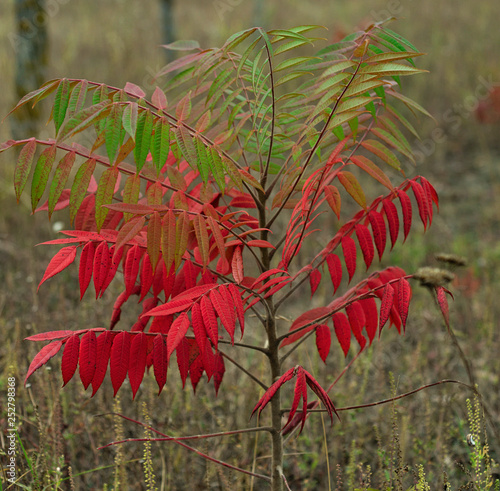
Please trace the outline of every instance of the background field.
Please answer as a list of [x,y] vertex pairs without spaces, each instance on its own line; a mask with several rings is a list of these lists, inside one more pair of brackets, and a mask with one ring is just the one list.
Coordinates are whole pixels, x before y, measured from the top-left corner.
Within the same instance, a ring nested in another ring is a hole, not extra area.
[[[500,366],[499,317],[500,125],[478,125],[472,113],[490,83],[500,84],[500,3],[494,0],[469,2],[439,1],[274,1],[255,13],[252,1],[181,1],[174,12],[177,38],[198,40],[202,46],[218,46],[232,33],[252,25],[257,17],[267,29],[313,23],[326,26],[325,37],[335,40],[360,26],[394,15],[400,19],[391,26],[427,54],[418,65],[431,73],[404,81],[404,92],[428,109],[437,121],[421,120],[421,141],[414,141],[419,166],[407,168],[407,175],[424,174],[436,187],[441,199],[441,210],[426,236],[419,224],[404,247],[397,246],[387,260],[411,272],[424,265],[436,266],[435,252],[455,253],[467,257],[469,266],[456,271],[451,310],[452,326],[488,408],[492,424],[487,427],[492,458],[500,462]],[[110,390],[101,390],[92,400],[75,381],[62,390],[58,356],[50,367],[35,374],[27,391],[21,385],[37,346],[22,341],[25,336],[41,331],[107,325],[112,291],[99,303],[88,294],[80,304],[75,268],[65,272],[36,293],[37,286],[54,248],[33,248],[35,244],[55,237],[54,222],[68,220],[63,213],[49,224],[44,216],[30,216],[28,200],[16,207],[12,184],[14,151],[0,156],[0,363],[0,391],[3,395],[8,374],[17,377],[17,403],[25,456],[18,456],[24,484],[32,483],[32,468],[55,479],[61,463],[52,455],[62,455],[72,470],[76,489],[102,489],[120,482],[119,489],[141,490],[143,446],[137,443],[100,450],[96,448],[121,437],[141,437],[142,428],[127,422],[120,427],[108,413],[117,409]],[[311,418],[303,435],[289,442],[286,473],[292,490],[351,489],[372,469],[372,487],[380,486],[392,468],[403,469],[404,490],[413,483],[418,464],[423,464],[431,489],[438,489],[446,474],[454,489],[467,489],[470,449],[464,441],[468,432],[466,401],[473,393],[457,385],[439,385],[390,405],[342,413],[342,423],[331,428],[319,415]],[[152,0],[64,1],[51,1],[49,79],[61,76],[83,78],[123,86],[128,80],[151,90],[152,77],[164,64],[157,2]],[[442,379],[471,380],[426,290],[416,287],[405,337],[388,332],[342,378],[332,395],[337,408],[380,400]],[[173,369],[165,391],[157,398],[152,378],[148,376],[134,403],[127,390],[120,391],[121,413],[144,422],[144,402],[154,427],[173,435],[206,433],[246,426],[251,409],[260,395],[254,387],[242,389],[241,375],[228,371],[218,400],[213,397],[213,386],[200,387],[195,397],[190,387],[180,393],[178,376]],[[158,489],[264,489],[261,484],[216,467],[170,443],[153,444],[155,481]],[[236,465],[266,473],[270,447],[264,437],[239,437],[203,442],[199,449]],[[14,105],[13,76],[13,0],[0,2],[0,118]],[[345,365],[339,347],[326,366],[319,362],[312,342],[296,361],[308,365],[320,380],[333,381]],[[258,357],[243,360],[259,374],[265,369]],[[8,120],[0,126],[0,141],[10,138]],[[341,468],[343,485],[336,483]],[[68,478],[67,469],[61,470],[61,478]],[[70,489],[66,480],[60,489]]]

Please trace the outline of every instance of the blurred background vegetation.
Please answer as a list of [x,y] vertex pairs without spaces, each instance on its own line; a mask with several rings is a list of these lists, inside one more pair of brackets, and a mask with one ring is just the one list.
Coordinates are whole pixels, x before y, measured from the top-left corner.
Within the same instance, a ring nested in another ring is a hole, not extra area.
[[[423,119],[416,124],[422,138],[413,142],[419,165],[407,167],[407,175],[425,174],[436,187],[441,199],[441,210],[428,234],[418,225],[403,248],[399,244],[383,265],[396,264],[411,272],[424,265],[436,266],[434,255],[441,252],[465,255],[469,266],[456,271],[451,312],[452,326],[488,408],[492,423],[487,426],[491,457],[500,462],[500,345],[498,334],[500,271],[499,223],[500,219],[500,124],[480,124],[473,114],[492,86],[500,84],[500,2],[493,0],[466,2],[422,0],[288,1],[199,0],[174,3],[173,32],[178,39],[197,39],[203,47],[218,46],[232,33],[259,23],[268,29],[310,24],[325,25],[324,36],[333,41],[372,22],[394,16],[399,19],[390,26],[427,54],[418,64],[430,73],[404,80],[403,91],[433,113],[435,121]],[[37,347],[22,340],[28,335],[47,330],[107,325],[114,291],[110,290],[98,304],[89,295],[80,303],[75,270],[66,271],[37,294],[35,289],[54,250],[32,246],[56,236],[57,220],[68,221],[64,213],[47,223],[46,216],[30,216],[28,200],[16,206],[12,183],[15,154],[11,151],[0,155],[0,388],[3,395],[8,374],[17,377],[17,406],[24,455],[17,454],[22,483],[41,490],[34,482],[62,480],[61,489],[69,489],[69,464],[76,489],[142,489],[144,448],[138,443],[102,450],[96,448],[121,437],[141,437],[143,429],[130,423],[117,423],[108,413],[115,410],[145,422],[147,412],[154,427],[173,435],[203,433],[243,427],[259,394],[254,387],[241,391],[240,375],[229,370],[218,399],[214,399],[212,386],[200,387],[195,397],[189,387],[180,393],[178,376],[173,369],[166,390],[157,398],[149,376],[134,403],[123,389],[120,410],[104,388],[92,400],[75,381],[60,390],[59,358],[35,376],[26,392],[21,383]],[[407,490],[422,464],[432,490],[449,479],[453,489],[464,489],[475,476],[465,439],[470,430],[465,400],[473,394],[462,387],[442,385],[387,406],[343,413],[342,424],[322,426],[320,416],[311,418],[303,435],[289,442],[286,472],[292,489],[352,489],[370,481],[376,488],[399,469]],[[46,79],[59,77],[82,78],[122,86],[129,80],[152,92],[154,76],[166,62],[160,0],[95,0],[46,0],[49,48]],[[426,290],[416,288],[405,337],[388,332],[342,378],[331,397],[339,408],[379,400],[437,380],[452,378],[469,383],[469,375]],[[210,464],[171,443],[153,444],[153,465],[158,489],[262,489],[262,484]],[[13,0],[0,2],[0,116],[4,117],[17,100],[14,84],[16,44]],[[268,442],[262,437],[230,437],[200,444],[200,450],[239,466],[265,472],[269,462]],[[311,367],[320,380],[333,381],[345,365],[340,349],[330,355],[326,368],[319,362],[312,342],[296,360]],[[0,126],[0,141],[11,138],[9,119]],[[246,364],[261,373],[261,359],[248,358]],[[52,136],[52,128],[41,126],[39,136]]]

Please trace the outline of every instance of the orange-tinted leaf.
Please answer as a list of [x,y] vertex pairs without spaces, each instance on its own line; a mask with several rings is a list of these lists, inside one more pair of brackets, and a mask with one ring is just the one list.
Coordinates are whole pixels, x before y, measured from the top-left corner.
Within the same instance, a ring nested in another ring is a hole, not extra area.
[[113,198],[115,187],[119,174],[118,168],[112,167],[105,170],[100,178],[96,194],[95,211],[95,220],[98,232],[100,230],[109,211],[110,210],[102,205],[111,204]]
[[338,173],[338,178],[341,183],[345,189],[358,204],[364,209],[366,209],[366,200],[364,192],[359,183],[356,177],[351,173],[347,171],[343,171]]

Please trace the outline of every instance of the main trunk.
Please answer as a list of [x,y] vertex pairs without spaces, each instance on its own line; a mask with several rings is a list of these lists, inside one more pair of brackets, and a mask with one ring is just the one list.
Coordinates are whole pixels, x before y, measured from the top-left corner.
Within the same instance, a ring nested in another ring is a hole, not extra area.
[[[271,433],[272,441],[271,487],[272,491],[283,491],[283,440],[281,432],[281,403],[280,390],[278,390],[271,401],[271,406],[272,418],[271,425],[273,429]],[[272,378],[271,383],[277,380],[281,375],[281,366],[279,358],[279,342],[277,342],[277,328],[276,324],[274,303],[272,297],[266,300],[268,309],[267,310],[266,329],[268,338],[269,360]],[[264,228],[267,222],[266,209],[266,198],[264,193],[259,193],[259,199],[260,203],[259,212],[259,219],[260,227]],[[265,271],[271,269],[271,262],[268,249],[264,247],[261,251],[261,260]],[[264,229],[261,233],[261,239],[267,240],[268,232]],[[265,187],[265,177],[260,183]]]

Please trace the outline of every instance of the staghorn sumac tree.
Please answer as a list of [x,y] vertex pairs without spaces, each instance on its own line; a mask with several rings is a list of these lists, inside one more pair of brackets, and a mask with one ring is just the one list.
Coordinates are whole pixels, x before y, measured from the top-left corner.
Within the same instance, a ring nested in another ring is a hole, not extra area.
[[[399,92],[402,76],[420,73],[413,60],[421,54],[405,39],[378,23],[315,52],[322,39],[311,36],[315,25],[267,32],[255,27],[234,35],[219,49],[200,49],[195,42],[174,43],[172,48],[190,51],[166,66],[157,76],[170,76],[163,89],[156,87],[150,96],[130,82],[123,88],[77,79],[54,79],[22,99],[13,110],[54,95],[51,117],[55,126],[55,139],[9,140],[0,150],[21,146],[13,184],[18,201],[31,175],[32,211],[68,209],[73,229],[60,232],[64,237],[44,243],[63,246],[49,263],[40,285],[72,264],[79,254],[78,276],[82,298],[93,280],[96,298],[101,297],[120,270],[124,291],[116,298],[109,326],[39,333],[27,339],[47,342],[32,361],[26,379],[62,349],[61,366],[64,386],[77,372],[83,385],[95,394],[109,371],[115,396],[128,376],[134,398],[147,371],[153,373],[161,393],[174,357],[184,386],[188,377],[195,391],[204,374],[219,392],[227,362],[236,363],[226,352],[256,350],[269,365],[269,377],[263,381],[236,362],[237,367],[264,390],[249,416],[271,407],[268,426],[252,429],[268,431],[272,442],[272,463],[268,475],[257,475],[277,490],[283,489],[283,435],[303,428],[311,410],[321,402],[333,422],[338,413],[329,394],[304,366],[290,366],[290,355],[306,340],[314,338],[320,358],[326,362],[334,338],[345,353],[366,350],[387,324],[404,333],[411,296],[410,276],[397,266],[376,271],[348,289],[361,260],[369,269],[376,255],[381,258],[399,239],[407,240],[416,210],[425,230],[432,222],[438,194],[424,176],[405,179],[400,160],[412,162],[412,150],[404,133],[417,133],[402,111],[428,113],[419,105]],[[285,330],[278,329],[277,314],[309,286],[313,296],[323,278],[334,292],[333,301],[301,313]],[[327,245],[311,254],[310,238],[321,214],[328,213]],[[138,296],[143,310],[132,327],[119,325],[121,309],[134,296]],[[258,322],[250,328],[260,344],[243,344],[246,312],[253,313]],[[446,290],[438,285],[436,295],[444,314],[447,310]],[[366,195],[379,187],[385,193],[370,201]],[[349,218],[343,215],[354,207],[360,209]]]

